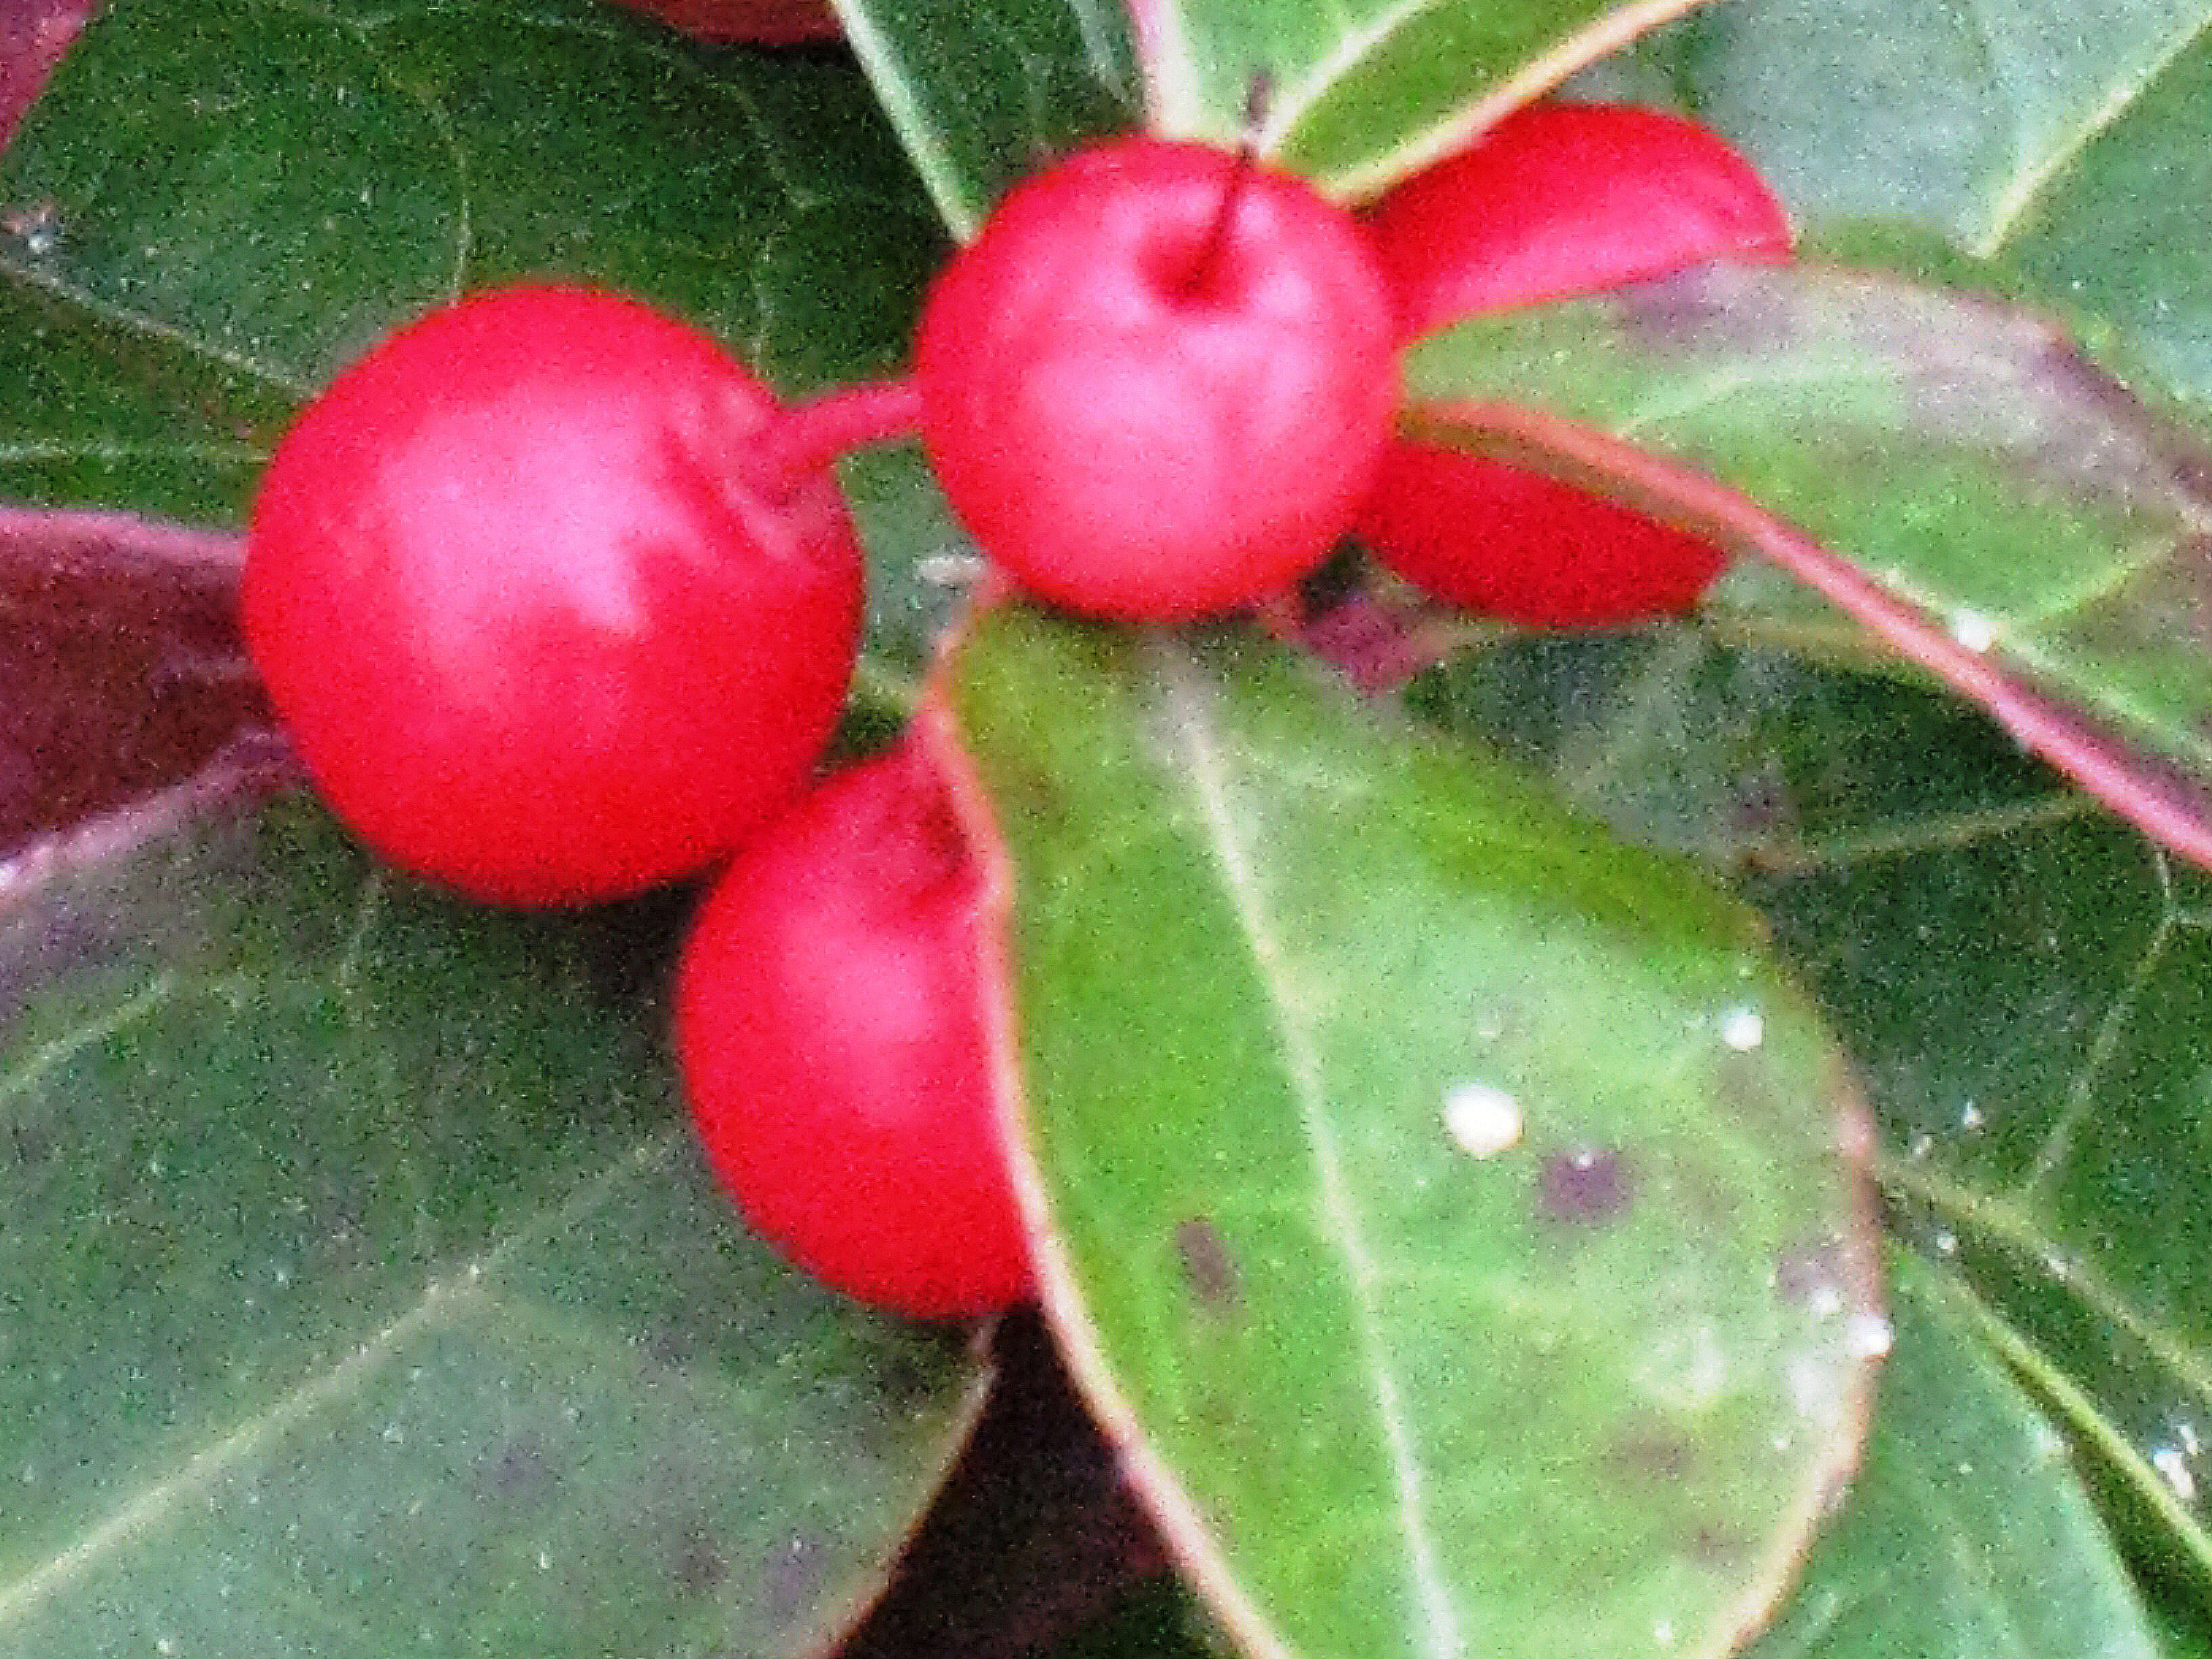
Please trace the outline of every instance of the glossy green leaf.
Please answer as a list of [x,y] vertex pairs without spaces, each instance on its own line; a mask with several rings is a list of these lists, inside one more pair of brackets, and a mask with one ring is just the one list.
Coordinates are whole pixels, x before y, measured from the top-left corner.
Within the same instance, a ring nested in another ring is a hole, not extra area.
[[[927,241],[900,161],[850,71],[812,58],[685,53],[665,36],[600,4],[344,4],[313,12],[261,2],[215,9],[177,0],[125,0],[89,28],[0,164],[0,198],[36,223],[7,248],[8,286],[33,290],[298,397],[381,331],[465,289],[528,275],[592,279],[656,300],[731,341],[786,385],[818,386],[897,356]],[[852,280],[825,297],[817,286],[824,243]]]
[[[718,335],[786,393],[809,392],[899,366],[921,289],[945,244],[860,74],[827,56],[689,50],[674,35],[592,0],[291,8],[263,1],[117,0],[88,29],[0,162],[0,496],[50,504],[88,503],[237,523],[270,447],[302,398],[385,331],[462,289],[526,276],[592,281],[642,296]],[[872,549],[883,580],[906,580],[900,548]],[[893,665],[920,655],[913,639],[875,641]]]
[[0,1650],[52,1659],[120,1653],[530,1656],[814,1652],[866,1603],[972,1419],[979,1376],[957,1335],[873,1316],[785,1271],[742,1231],[696,1152],[660,1055],[660,1033],[603,923],[522,921],[444,901],[380,873],[297,799],[259,807],[219,776],[7,866],[0,897]]
[[2212,399],[2212,277],[2203,258],[2203,203],[2212,195],[2212,9],[2201,0],[2108,0],[2088,13],[2069,0],[2021,0],[2000,9],[1932,6],[1910,0],[1741,0],[1699,17],[1679,59],[1692,106],[1742,144],[1821,243],[1854,220],[1908,222],[1932,228],[1989,265],[1987,280],[2118,325],[2170,381],[2201,399]]
[[1364,198],[1465,143],[1480,127],[1644,31],[1690,9],[1699,0],[1448,0],[1415,7],[1370,0],[1322,8],[1301,0],[1132,0],[1150,125],[1158,131],[1235,148],[1252,128],[1255,82],[1263,83],[1256,132],[1261,151],[1342,198]]
[[1897,1346],[1885,1370],[1868,1457],[1845,1506],[1816,1545],[1798,1593],[1772,1630],[1747,1650],[1747,1659],[1878,1659],[1905,1650],[1920,1659],[2149,1659],[2162,1653],[2131,1583],[2072,1469],[2063,1439],[1982,1345],[1969,1299],[1925,1267],[1899,1255],[1889,1273]]
[[869,648],[860,662],[856,693],[862,701],[902,711],[910,706],[943,631],[952,623],[985,568],[983,556],[954,515],[917,442],[881,445],[848,457],[840,468],[848,502],[872,556],[866,598]]
[[[1744,1650],[1748,1659],[2179,1659],[2198,1650],[2151,1634],[2134,1587],[2074,1474],[2063,1438],[1984,1346],[1970,1299],[1908,1255],[1892,1256],[1889,1279],[1897,1343],[1884,1369],[1864,1464],[1844,1505],[1815,1542],[1801,1581],[1771,1629]],[[1201,1659],[1207,1650],[1185,1633],[1189,1605],[1164,1585],[1130,1598],[1115,1617],[1052,1651],[1051,1659]]]
[[50,294],[8,280],[5,251],[0,251],[0,496],[40,504],[114,504],[161,517],[204,521],[239,520],[270,451],[297,407],[293,394]]
[[[1409,355],[1408,385],[1431,434],[1476,444],[1486,424],[1504,434],[1506,453],[1589,482],[1613,471],[1616,488],[1770,556],[1881,631],[1888,642],[1991,708],[2022,738],[2118,807],[2197,858],[2212,861],[2212,452],[2090,365],[2045,326],[2017,313],[1884,279],[1801,267],[1712,267],[1589,301],[1468,322],[1434,337]],[[1642,465],[1632,450],[1579,453],[1577,433],[1468,405],[1508,400],[1602,432],[1717,480],[1738,496]],[[1734,602],[1788,629],[1803,617],[1812,592],[1750,562]]]
[[2027,757],[1969,707],[1924,688],[1711,647],[1681,629],[1638,638],[1533,641],[1431,677],[1417,695],[1431,718],[1502,738],[1626,834],[1696,851],[1737,872],[1861,1061],[1877,1115],[1880,1169],[1902,1237],[1974,1288],[2008,1356],[2075,1439],[2134,1553],[2161,1562],[2179,1595],[2201,1611],[2212,1584],[2212,1474],[2203,1455],[2212,1414],[2212,1290],[2203,1194],[2212,1184],[2204,1108],[2212,1044],[2212,881],[2178,867]]
[[2212,1180],[2212,1147],[2203,1130],[2212,1014],[2212,879],[2181,868],[2105,818],[2022,811],[2032,798],[2011,788],[1988,805],[1969,795],[1938,814],[1912,800],[1926,795],[1926,716],[1849,754],[1793,763],[1833,792],[1832,820],[1807,824],[1795,866],[1760,880],[1758,896],[1869,1066],[1883,1126],[1881,1174],[1900,1229],[1930,1255],[1963,1269],[2012,1333],[2012,1358],[2046,1391],[2063,1421],[2100,1457],[2148,1545],[2212,1583],[2212,1495],[2198,1489],[2212,1412],[2212,1293],[2203,1194]]
[[850,39],[947,224],[963,240],[972,235],[1003,190],[1044,161],[1082,140],[1139,125],[1142,113],[1127,9],[1122,0],[1000,0],[988,6],[947,6],[926,0],[842,0],[839,8]]
[[1874,1357],[1886,1343],[1854,1149],[1862,1133],[1840,1060],[1803,1000],[1765,963],[1757,926],[1682,866],[1621,847],[1503,766],[1384,727],[1285,653],[1245,635],[1132,635],[1000,609],[981,621],[954,660],[949,702],[1006,839],[1029,1202],[1041,1234],[1046,1304],[1084,1383],[1206,1595],[1246,1646],[1267,1653],[1577,1655],[1720,1654],[1765,1612],[1856,1451]]

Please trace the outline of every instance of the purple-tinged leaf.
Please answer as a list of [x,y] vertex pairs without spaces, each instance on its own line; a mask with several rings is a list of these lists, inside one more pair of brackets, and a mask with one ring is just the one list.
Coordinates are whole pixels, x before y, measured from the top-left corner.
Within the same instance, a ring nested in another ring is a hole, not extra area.
[[111,514],[0,507],[0,850],[187,777],[227,744],[269,728],[272,719],[238,637],[234,605],[242,549],[237,538]]
[[2191,859],[2212,866],[2212,447],[2102,373],[2037,319],[1880,277],[1803,267],[1716,266],[1590,301],[1479,319],[1437,335],[1410,355],[1411,429],[1597,488],[1771,561],[1796,582],[1741,567],[1715,596],[1744,625],[1786,632],[1808,623],[1808,590],[1869,627],[1893,648],[1986,707],[2017,737],[2124,815]]

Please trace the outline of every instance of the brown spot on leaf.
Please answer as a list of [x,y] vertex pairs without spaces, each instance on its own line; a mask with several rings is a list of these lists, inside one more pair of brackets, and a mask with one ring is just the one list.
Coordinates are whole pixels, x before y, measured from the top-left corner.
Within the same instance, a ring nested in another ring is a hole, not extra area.
[[52,1158],[58,1148],[58,1136],[52,1123],[27,1119],[14,1119],[9,1123],[9,1144],[15,1163],[25,1169],[43,1165]]
[[679,1541],[670,1566],[670,1576],[679,1593],[687,1595],[704,1595],[725,1577],[729,1568],[714,1536],[704,1528],[696,1527],[688,1530]]
[[1617,1151],[1598,1148],[1581,1148],[1546,1158],[1538,1176],[1537,1200],[1545,1218],[1571,1226],[1602,1226],[1620,1218],[1634,1199],[1634,1180],[1627,1158]]
[[1624,1434],[1609,1449],[1605,1462],[1612,1470],[1637,1485],[1650,1485],[1680,1480],[1690,1475],[1698,1461],[1695,1447],[1685,1437],[1653,1426]]
[[1229,1313],[1241,1307],[1243,1301],[1241,1276],[1235,1259],[1219,1230],[1206,1218],[1191,1218],[1176,1224],[1174,1240],[1185,1283],[1199,1304],[1214,1313]]
[[1698,1527],[1691,1536],[1691,1551],[1695,1559],[1711,1567],[1724,1571],[1739,1567],[1755,1558],[1758,1542],[1737,1528],[1725,1522],[1709,1522]]
[[793,1536],[770,1555],[765,1570],[766,1612],[771,1623],[778,1626],[789,1626],[814,1606],[826,1551],[820,1538],[801,1533]]
[[561,1475],[546,1448],[534,1437],[520,1437],[508,1442],[498,1453],[485,1459],[478,1468],[477,1485],[481,1496],[504,1503],[527,1503],[539,1499],[560,1484]]
[[1796,830],[1800,821],[1790,782],[1778,760],[1771,759],[1747,770],[1738,776],[1729,810],[1730,829],[1739,836],[1765,837]]

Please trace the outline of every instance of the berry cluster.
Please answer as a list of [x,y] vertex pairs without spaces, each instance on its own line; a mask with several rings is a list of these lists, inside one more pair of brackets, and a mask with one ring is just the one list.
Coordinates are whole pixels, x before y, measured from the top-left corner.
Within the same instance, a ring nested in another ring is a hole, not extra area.
[[[1786,258],[1792,244],[1786,214],[1748,163],[1711,131],[1680,118],[1618,106],[1531,106],[1504,118],[1471,148],[1399,186],[1371,214],[1373,240],[1399,300],[1401,326],[1408,341],[1474,315],[1624,287],[1716,258]],[[1354,526],[1358,538],[1395,572],[1436,596],[1473,611],[1540,629],[1610,626],[1690,611],[1723,565],[1719,549],[1623,507],[1505,464],[1413,441],[1394,442]]]
[[855,445],[917,431],[949,499],[988,556],[1025,590],[1095,618],[1168,623],[1255,603],[1299,579],[1352,529],[1401,574],[1446,598],[1536,625],[1624,621],[1694,604],[1719,556],[1685,536],[1528,474],[1393,439],[1401,343],[1474,312],[1612,286],[1715,256],[1786,252],[1787,223],[1747,165],[1690,123],[1620,108],[1530,109],[1356,221],[1295,177],[1205,147],[1134,137],[1089,149],[1018,186],[937,282],[919,323],[913,378],[787,408],[708,336],[625,299],[580,287],[522,284],[466,298],[396,332],[341,374],[278,447],[253,510],[242,607],[252,653],[321,791],[368,842],[404,867],[492,902],[572,904],[614,898],[726,863],[697,916],[678,976],[676,1046],[702,1139],[742,1208],[790,1257],[851,1294],[921,1316],[989,1313],[1027,1294],[1029,1263],[998,1136],[987,1050],[981,881],[943,779],[915,739],[816,787],[812,775],[842,712],[860,641],[863,560],[830,465]]

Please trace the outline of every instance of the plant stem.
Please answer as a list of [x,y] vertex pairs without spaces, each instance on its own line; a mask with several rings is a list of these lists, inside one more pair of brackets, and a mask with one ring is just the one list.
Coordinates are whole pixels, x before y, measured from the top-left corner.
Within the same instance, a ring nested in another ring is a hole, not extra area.
[[760,433],[753,457],[754,476],[764,493],[787,498],[806,480],[857,448],[912,435],[919,425],[919,395],[910,377],[859,382],[787,409]]

